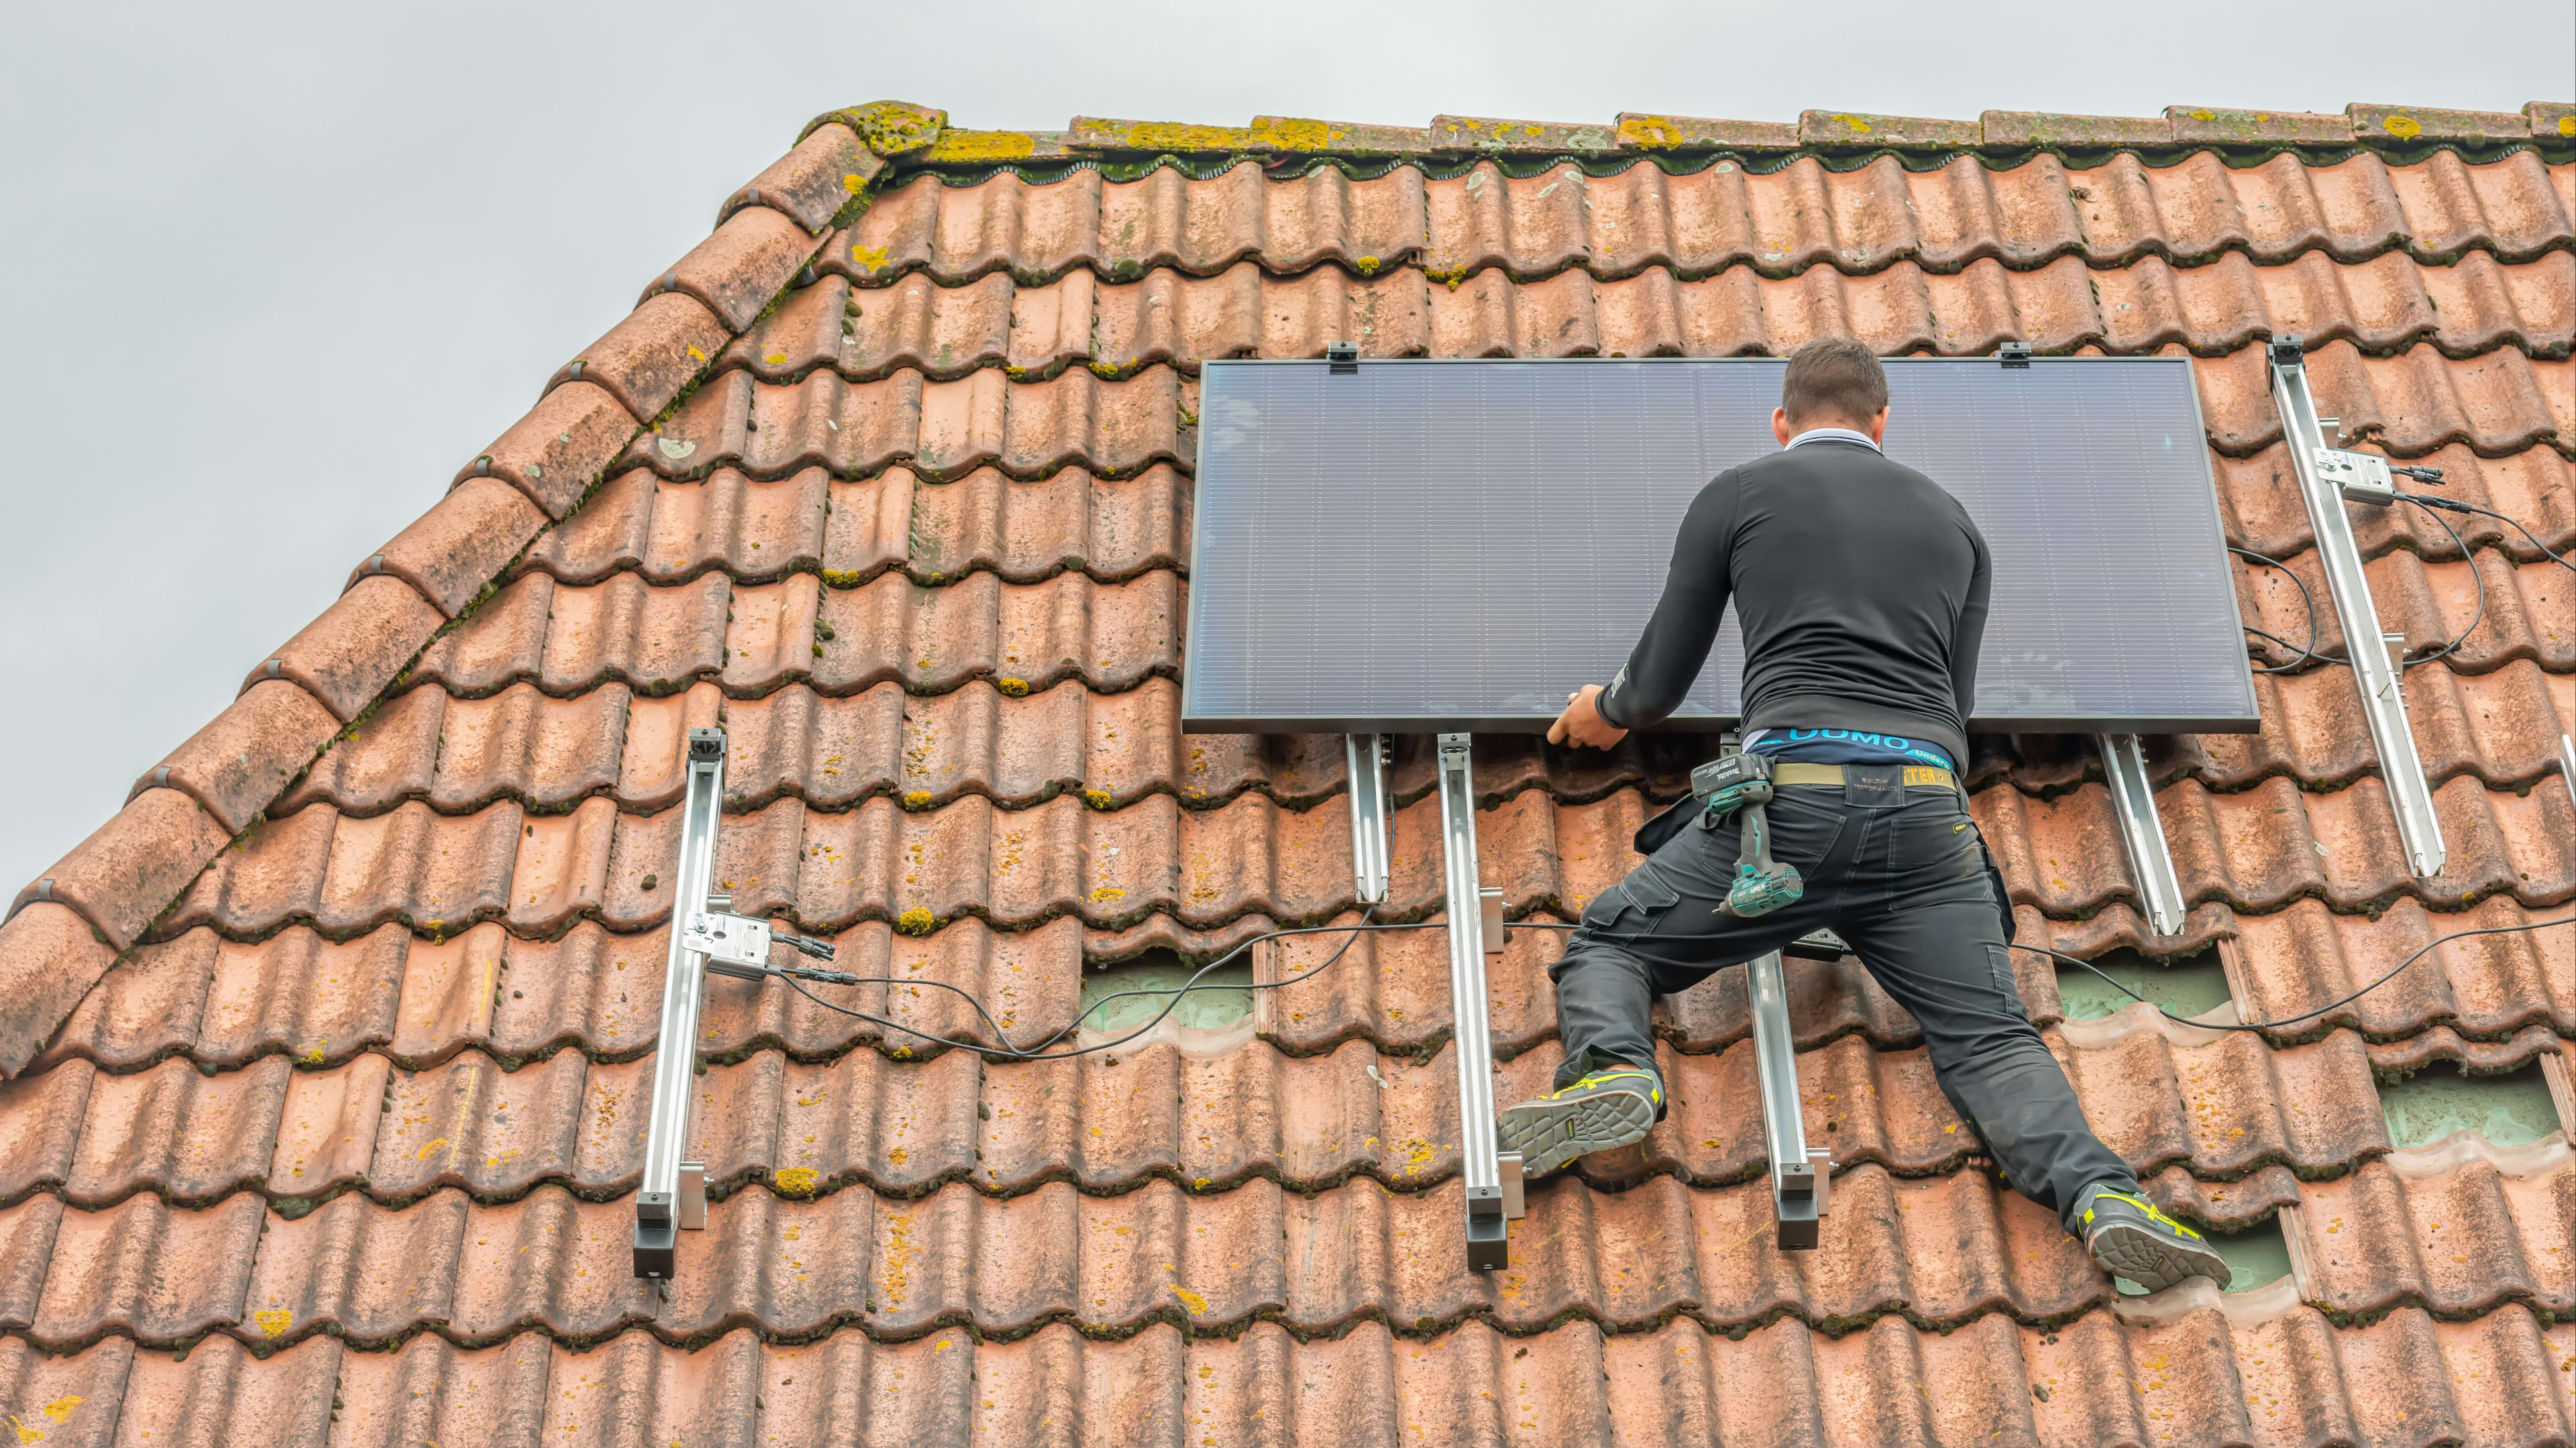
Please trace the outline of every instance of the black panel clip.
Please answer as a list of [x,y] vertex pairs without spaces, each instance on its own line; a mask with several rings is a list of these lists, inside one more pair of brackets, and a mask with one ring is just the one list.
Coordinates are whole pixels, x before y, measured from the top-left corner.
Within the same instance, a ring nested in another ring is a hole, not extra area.
[[1335,341],[1327,343],[1326,354],[1331,375],[1355,375],[1358,369],[1358,347],[1354,341]]
[[2001,344],[1999,357],[2002,367],[2009,369],[2027,369],[2031,364],[2032,350],[2030,344],[2020,341],[2008,341]]
[[2274,368],[2289,368],[2303,365],[2303,340],[2297,333],[2273,336],[2269,344],[2269,358]]

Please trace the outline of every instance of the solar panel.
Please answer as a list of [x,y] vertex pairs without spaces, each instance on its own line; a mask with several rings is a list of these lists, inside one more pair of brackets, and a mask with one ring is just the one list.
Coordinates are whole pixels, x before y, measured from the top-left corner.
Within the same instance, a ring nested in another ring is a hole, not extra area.
[[[1184,689],[1184,728],[1200,732],[1543,732],[1576,685],[1607,682],[1627,657],[1660,593],[1677,525],[1693,496],[1720,470],[1778,450],[1769,425],[1786,362],[1778,359],[1370,360],[1339,374],[1325,361],[1212,361],[1204,365]],[[1988,732],[2252,732],[2258,716],[2190,366],[2183,358],[2043,358],[2012,368],[1992,359],[1889,359],[1892,415],[1885,450],[1953,492],[1988,539],[1994,582],[1971,727]],[[1711,730],[1732,725],[1739,710],[1743,650],[1732,607],[1710,661],[1669,728]]]

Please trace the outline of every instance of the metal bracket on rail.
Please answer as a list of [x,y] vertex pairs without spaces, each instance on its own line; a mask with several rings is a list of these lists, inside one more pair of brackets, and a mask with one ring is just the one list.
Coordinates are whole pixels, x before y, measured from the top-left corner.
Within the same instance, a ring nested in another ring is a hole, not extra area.
[[1501,931],[1488,932],[1488,909],[1499,915],[1500,892],[1483,892],[1478,882],[1469,734],[1456,733],[1437,736],[1438,786],[1442,818],[1447,933],[1449,942],[1455,1043],[1459,1077],[1459,1124],[1466,1198],[1466,1259],[1470,1271],[1502,1270],[1508,1266],[1508,1221],[1522,1215],[1521,1156],[1498,1149],[1485,956],[1501,953]]
[[2402,668],[2389,649],[2370,644],[2384,638],[2344,504],[2349,483],[2368,491],[2374,481],[2337,462],[2311,396],[2300,339],[2283,335],[2269,344],[2272,389],[2298,486],[2309,517],[2388,794],[2411,873],[2422,878],[2441,874],[2447,852],[2401,696]]
[[2161,824],[2138,735],[2105,733],[2096,736],[2116,817],[2149,929],[2160,937],[2181,933],[2186,913],[2183,894]]

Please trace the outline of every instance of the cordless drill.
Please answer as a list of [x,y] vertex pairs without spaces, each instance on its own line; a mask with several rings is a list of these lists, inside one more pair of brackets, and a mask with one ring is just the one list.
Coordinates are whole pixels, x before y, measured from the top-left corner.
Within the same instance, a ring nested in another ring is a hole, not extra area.
[[1744,919],[1765,914],[1797,901],[1803,894],[1803,880],[1795,867],[1772,857],[1766,805],[1774,796],[1769,758],[1758,754],[1736,753],[1697,767],[1692,774],[1693,793],[1704,801],[1701,828],[1713,829],[1730,814],[1742,811],[1739,856],[1724,911]]

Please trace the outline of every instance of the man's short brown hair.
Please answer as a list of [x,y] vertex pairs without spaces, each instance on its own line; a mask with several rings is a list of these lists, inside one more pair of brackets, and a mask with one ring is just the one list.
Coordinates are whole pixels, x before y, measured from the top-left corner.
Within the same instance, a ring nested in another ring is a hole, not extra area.
[[1849,337],[1815,339],[1799,348],[1790,359],[1784,379],[1781,405],[1793,425],[1830,419],[1858,426],[1867,424],[1889,402],[1884,367],[1866,344]]

